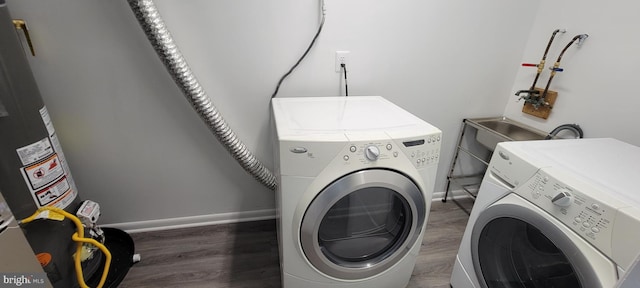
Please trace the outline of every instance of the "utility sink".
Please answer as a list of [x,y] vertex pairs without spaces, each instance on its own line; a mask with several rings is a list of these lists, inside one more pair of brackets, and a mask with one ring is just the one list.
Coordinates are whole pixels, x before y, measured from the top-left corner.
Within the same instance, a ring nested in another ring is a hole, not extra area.
[[492,118],[466,119],[467,123],[477,129],[476,140],[481,144],[493,152],[498,142],[511,141],[543,140],[549,134],[545,132],[516,121],[505,117],[494,117]]

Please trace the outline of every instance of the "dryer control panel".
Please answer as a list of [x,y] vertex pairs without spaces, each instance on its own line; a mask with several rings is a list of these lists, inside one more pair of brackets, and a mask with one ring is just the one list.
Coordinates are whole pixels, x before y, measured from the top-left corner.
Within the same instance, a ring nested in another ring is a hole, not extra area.
[[389,139],[373,141],[358,142],[354,141],[349,144],[348,152],[342,156],[344,161],[357,161],[363,164],[372,164],[381,161],[393,160],[404,154],[415,167],[419,168],[439,163],[441,140],[441,133],[434,133],[434,134],[404,139],[397,139],[393,140]]
[[625,205],[610,197],[607,197],[607,193],[587,184],[560,170],[552,168],[542,168],[531,178],[514,192],[536,205],[560,221],[587,241],[591,243],[604,253],[610,255],[611,251],[612,231],[616,214],[620,206]]
[[435,165],[439,162],[441,142],[441,133],[436,133],[415,139],[408,139],[398,140],[400,143],[402,152],[406,155],[415,167],[419,168],[430,165]]

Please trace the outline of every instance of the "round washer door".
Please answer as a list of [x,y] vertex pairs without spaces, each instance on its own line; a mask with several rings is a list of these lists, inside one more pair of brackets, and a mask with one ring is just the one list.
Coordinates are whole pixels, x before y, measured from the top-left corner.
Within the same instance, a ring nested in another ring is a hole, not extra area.
[[384,271],[402,259],[410,250],[417,241],[426,218],[426,203],[422,192],[412,180],[403,174],[391,170],[371,169],[349,174],[333,182],[320,192],[308,207],[301,224],[300,238],[303,251],[307,258],[316,269],[330,276],[341,279],[362,279],[376,275]]
[[599,287],[613,287],[618,278],[615,265],[595,248],[564,225],[544,211],[516,195],[510,194],[484,210],[479,214],[472,230],[471,245],[475,271],[481,286],[485,288],[501,288],[518,287],[539,288],[560,287],[564,288]]

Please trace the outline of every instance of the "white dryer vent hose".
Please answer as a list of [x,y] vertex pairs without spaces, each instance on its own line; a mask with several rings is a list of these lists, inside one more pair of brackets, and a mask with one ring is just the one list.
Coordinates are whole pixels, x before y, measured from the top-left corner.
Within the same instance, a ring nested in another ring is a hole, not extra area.
[[165,67],[194,109],[220,142],[238,162],[243,168],[261,183],[270,189],[275,190],[277,186],[276,178],[253,154],[231,129],[216,108],[192,72],[178,48],[154,4],[152,0],[127,0],[138,21]]

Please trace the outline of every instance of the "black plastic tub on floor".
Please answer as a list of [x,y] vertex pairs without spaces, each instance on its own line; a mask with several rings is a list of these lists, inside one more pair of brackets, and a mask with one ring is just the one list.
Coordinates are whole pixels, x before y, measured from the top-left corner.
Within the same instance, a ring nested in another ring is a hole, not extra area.
[[[133,240],[128,233],[118,229],[112,228],[102,228],[105,234],[105,245],[112,255],[112,258],[107,278],[102,288],[115,288],[120,284],[133,264],[133,256],[135,252],[135,246]],[[104,268],[104,260],[95,273],[86,283],[91,287],[97,287],[102,276],[102,272]]]

